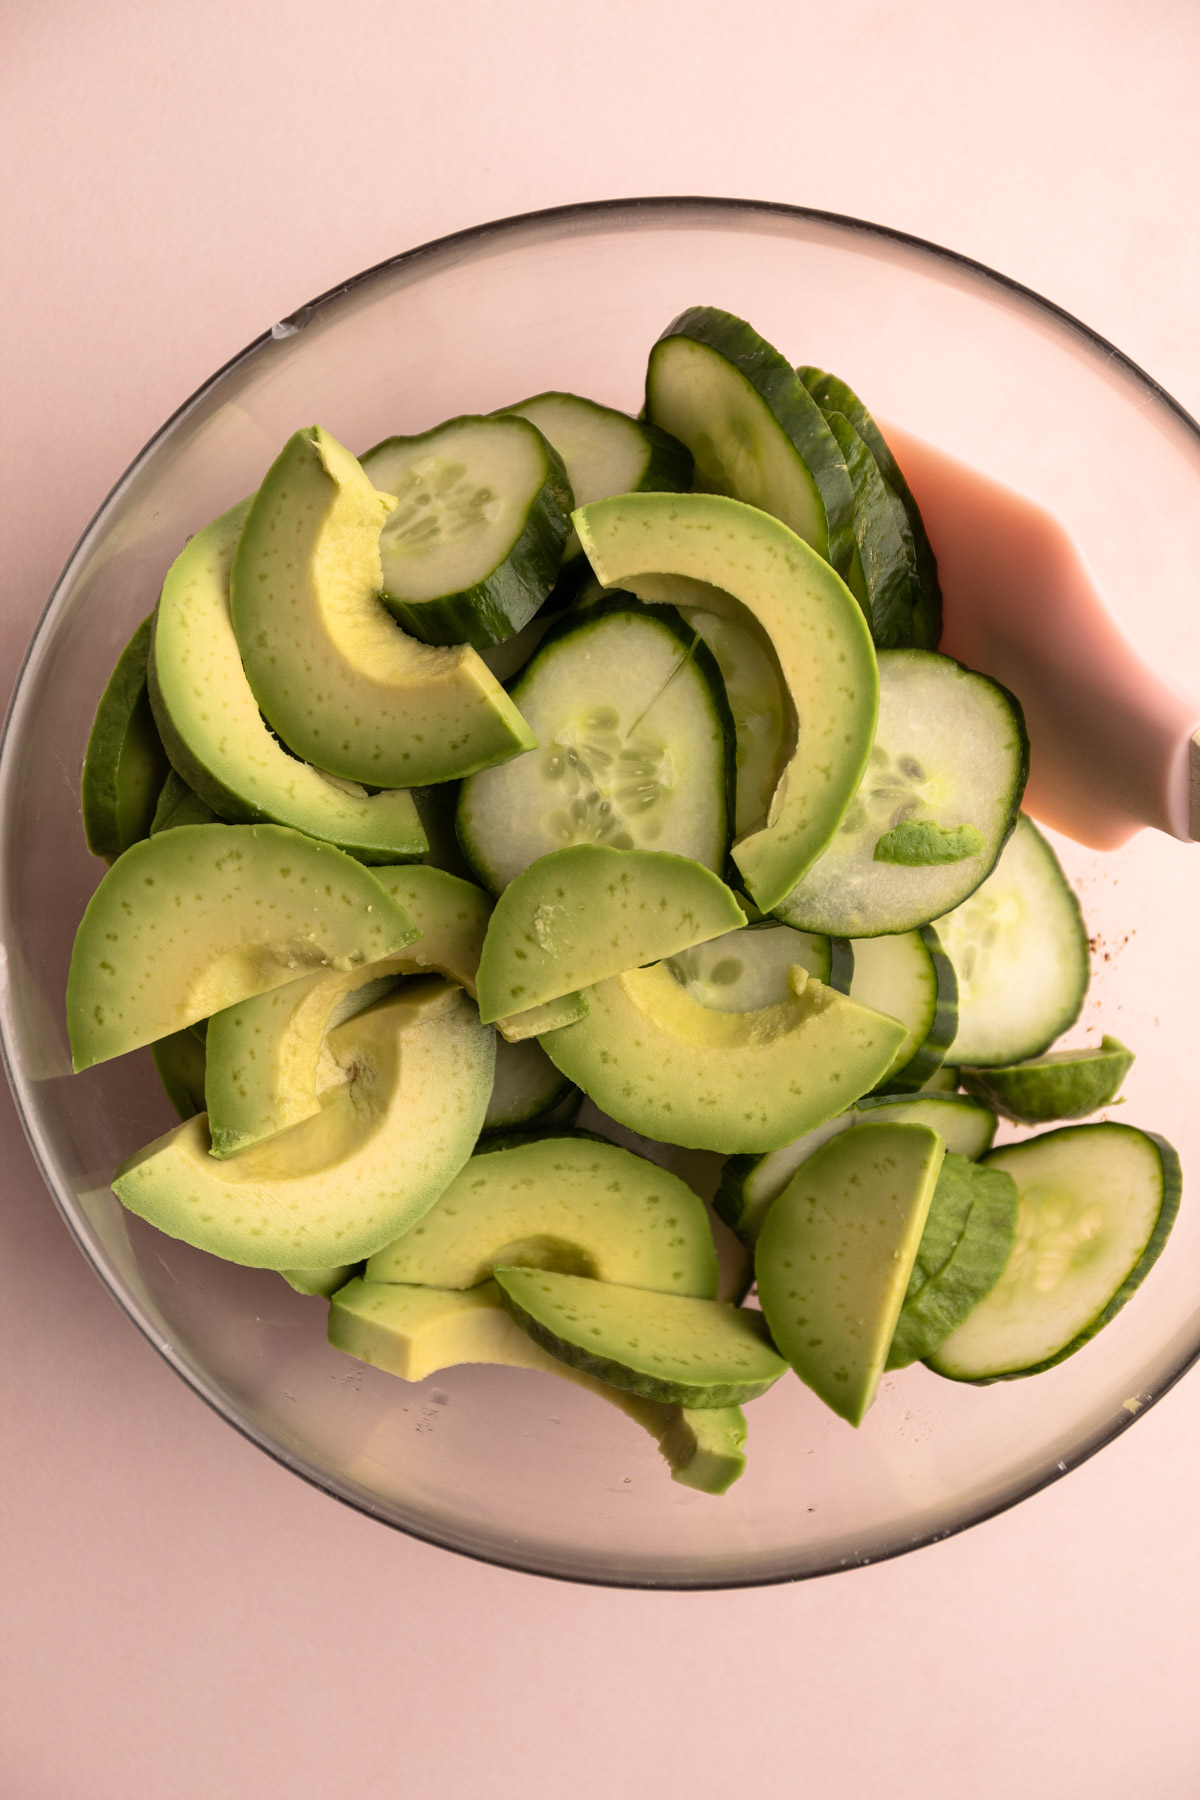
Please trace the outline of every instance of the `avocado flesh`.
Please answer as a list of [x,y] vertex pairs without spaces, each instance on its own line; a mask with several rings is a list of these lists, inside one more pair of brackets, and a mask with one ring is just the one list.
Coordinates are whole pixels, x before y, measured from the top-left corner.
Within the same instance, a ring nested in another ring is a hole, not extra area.
[[583,992],[577,991],[561,996],[544,1004],[498,1018],[495,1022],[497,1029],[507,1042],[515,1044],[574,1023],[586,1017],[589,1009],[588,999]]
[[376,1283],[354,1280],[332,1297],[329,1319],[329,1341],[335,1348],[405,1380],[417,1382],[447,1367],[473,1363],[533,1369],[567,1380],[618,1408],[654,1436],[676,1482],[713,1495],[724,1494],[745,1469],[746,1421],[739,1408],[690,1409],[642,1399],[560,1362],[532,1340],[505,1311],[495,1281],[464,1291]]
[[494,1040],[468,999],[448,984],[431,977],[357,1015],[330,1033],[326,1046],[343,1079],[326,1090],[318,1115],[225,1162],[211,1157],[206,1116],[201,1113],[125,1161],[112,1186],[124,1206],[168,1234],[234,1263],[292,1271],[359,1261],[395,1238],[426,1212],[471,1153],[488,1102],[494,1066]]
[[535,747],[533,737],[510,699],[472,648],[425,646],[403,632],[381,604],[380,530],[395,502],[377,493],[353,456],[318,426],[296,433],[273,464],[248,512],[232,564],[230,595],[232,620],[248,682],[265,717],[294,754],[337,776],[375,786],[407,787],[455,779]]
[[74,1067],[78,1071],[173,1033],[239,1001],[288,983],[312,968],[354,969],[388,954],[411,936],[411,921],[364,866],[334,848],[284,827],[213,824],[180,827],[135,844],[110,868],[89,902],[76,935],[67,982],[67,1017]]
[[159,793],[170,768],[150,708],[147,692],[147,668],[153,616],[141,623],[122,652],[101,697],[87,744],[81,779],[81,805],[88,850],[110,862],[149,833]]
[[743,925],[744,915],[731,891],[708,869],[686,857],[656,851],[620,850],[598,844],[578,844],[539,858],[508,885],[496,903],[484,943],[478,975],[481,1018],[486,1022],[551,1001],[630,969],[661,960]]
[[944,1142],[936,1132],[919,1124],[864,1124],[838,1135],[808,1159],[772,1206],[757,1240],[755,1263],[760,1301],[774,1340],[802,1381],[839,1416],[858,1427],[871,1405],[888,1356],[943,1160]]
[[479,951],[491,902],[480,890],[439,870],[414,865],[400,869],[378,868],[371,873],[413,923],[392,954],[349,971],[319,970],[216,1013],[208,1024],[206,1094],[212,1155],[232,1157],[319,1112],[324,1039],[346,1010],[361,1010],[386,991],[375,983],[393,984],[403,976],[439,972],[472,992]]
[[765,912],[779,904],[832,839],[863,778],[873,739],[878,705],[878,672],[870,633],[858,604],[831,566],[781,522],[737,500],[709,494],[670,495],[640,494],[605,500],[577,510],[573,517],[583,547],[600,582],[629,589],[642,599],[704,609],[744,620],[748,611],[769,638],[797,727],[788,746],[766,819],[736,840],[731,853],[756,904]]
[[744,1013],[727,1013],[704,1007],[662,963],[610,979],[588,990],[588,1018],[541,1038],[550,1059],[610,1117],[654,1140],[725,1153],[778,1149],[843,1111],[881,1078],[903,1039],[905,1027],[810,979],[799,966],[790,972],[793,990],[785,1002]]
[[571,1274],[515,1268],[497,1268],[494,1275],[506,1308],[533,1340],[562,1362],[646,1399],[695,1408],[738,1406],[764,1393],[786,1370],[786,1364],[770,1346],[761,1314],[717,1301],[622,1286]]
[[241,822],[269,821],[293,827],[328,842],[369,863],[386,863],[423,855],[428,845],[411,795],[402,790],[373,795],[349,790],[285,750],[267,727],[244,670],[230,611],[230,573],[238,538],[251,503],[245,501],[196,534],[170,568],[156,609],[149,667],[150,695],[158,725],[174,766],[198,796],[222,817]]
[[298,1293],[311,1297],[330,1298],[358,1274],[362,1266],[360,1262],[352,1264],[327,1265],[307,1270],[285,1269],[278,1271],[283,1280]]
[[473,1156],[422,1220],[400,1239],[370,1258],[367,1280],[468,1289],[488,1279],[497,1265],[565,1271],[631,1287],[711,1298],[717,1293],[718,1265],[703,1201],[676,1176],[623,1148],[588,1138],[559,1135]]
[[1099,1049],[1057,1051],[1026,1062],[978,1070],[964,1069],[960,1077],[966,1090],[1008,1118],[1020,1123],[1031,1124],[1085,1118],[1113,1101],[1136,1057],[1119,1040],[1105,1035]]

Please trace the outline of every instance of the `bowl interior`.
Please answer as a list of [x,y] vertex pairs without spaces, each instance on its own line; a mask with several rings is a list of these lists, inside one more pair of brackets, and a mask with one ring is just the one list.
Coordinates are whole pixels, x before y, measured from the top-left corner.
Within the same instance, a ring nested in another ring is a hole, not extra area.
[[[1167,679],[1200,666],[1200,620],[1186,590],[1200,490],[1200,443],[1192,426],[1152,384],[1052,308],[965,263],[883,232],[784,208],[684,200],[583,207],[486,228],[396,259],[275,328],[190,401],[143,453],[87,531],[38,630],[13,703],[0,769],[4,1046],[19,1105],[51,1192],[102,1278],[164,1356],[233,1423],[304,1476],[389,1523],[443,1545],[523,1569],[595,1581],[700,1587],[788,1579],[877,1559],[961,1528],[1056,1478],[1133,1420],[1200,1348],[1200,1301],[1192,1280],[1200,1229],[1185,1203],[1169,1249],[1146,1287],[1087,1351],[1040,1378],[971,1390],[917,1368],[889,1377],[862,1430],[851,1432],[790,1378],[751,1408],[748,1474],[719,1502],[669,1482],[653,1443],[606,1403],[538,1373],[463,1367],[409,1388],[328,1348],[321,1301],[297,1297],[274,1275],[224,1265],[127,1218],[106,1185],[116,1162],[173,1122],[146,1051],[72,1077],[61,1005],[73,931],[100,868],[86,853],[78,811],[79,767],[96,699],[121,646],[153,604],[165,569],[188,535],[253,488],[289,433],[317,420],[354,449],[549,388],[575,390],[636,412],[649,344],[684,305],[712,302],[744,316],[789,354],[843,374],[876,411],[1051,506],[1081,543],[1117,613]],[[1190,1166],[1196,1139],[1198,967],[1189,946],[1200,872],[1190,847],[1147,832],[1109,856],[1055,840],[1082,897],[1095,948],[1095,982],[1072,1042],[1114,1031],[1139,1053],[1119,1116],[1164,1134]]]

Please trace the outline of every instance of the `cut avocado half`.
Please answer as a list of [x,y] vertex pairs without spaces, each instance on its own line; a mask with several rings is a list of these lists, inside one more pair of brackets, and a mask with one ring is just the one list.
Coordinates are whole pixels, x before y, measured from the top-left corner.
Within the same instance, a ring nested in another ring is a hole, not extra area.
[[340,777],[381,787],[408,787],[451,780],[533,748],[535,740],[504,690],[471,647],[438,648],[421,644],[401,631],[381,603],[380,531],[395,502],[377,493],[351,453],[317,426],[294,434],[272,466],[250,508],[233,559],[230,596],[233,623],[249,683],[266,718],[293,753]]
[[368,870],[342,852],[281,826],[185,826],[132,845],[110,869],[89,901],[75,938],[67,984],[68,1029],[76,1071],[162,1038],[239,1001],[283,985],[312,968],[356,969],[387,954],[411,937],[411,921]]
[[871,1405],[889,1352],[943,1160],[944,1142],[937,1133],[919,1124],[865,1124],[835,1137],[806,1161],[772,1207],[758,1237],[755,1260],[759,1297],[773,1338],[800,1378],[838,1415],[858,1427]]
[[128,1159],[113,1178],[113,1189],[126,1207],[169,1235],[238,1264],[290,1270],[353,1262],[370,1255],[421,1218],[468,1158],[485,1114],[494,1069],[494,1039],[465,995],[438,978],[427,978],[371,1007],[328,1034],[327,1048],[342,1080],[326,1089],[319,1114],[230,1160],[212,1157],[206,1117],[199,1114]]
[[654,1140],[724,1153],[777,1149],[841,1111],[874,1085],[889,1065],[905,1035],[903,1026],[808,978],[801,967],[790,972],[793,989],[786,1001],[748,1013],[726,1013],[702,1006],[662,963],[616,977],[588,990],[589,1017],[541,1039],[550,1059],[609,1116]]
[[407,1381],[417,1382],[447,1367],[475,1363],[531,1369],[565,1379],[617,1407],[653,1436],[677,1483],[714,1495],[724,1494],[745,1469],[746,1420],[738,1407],[690,1409],[644,1399],[583,1373],[549,1355],[506,1313],[494,1280],[466,1291],[352,1281],[333,1296],[329,1318],[329,1339],[334,1348]]
[[154,715],[174,766],[204,803],[222,817],[241,822],[273,821],[334,844],[367,863],[389,863],[423,855],[428,846],[411,795],[401,790],[370,795],[348,783],[337,782],[289,753],[266,725],[244,670],[230,612],[230,572],[238,539],[251,503],[243,502],[193,537],[169,570],[155,614],[149,680]]
[[141,623],[122,652],[101,697],[90,734],[82,770],[81,805],[88,849],[111,863],[133,843],[147,836],[169,764],[152,716],[147,690],[147,668],[153,616]]
[[488,926],[478,973],[480,1012],[485,1022],[549,1002],[630,969],[663,959],[743,925],[744,915],[731,891],[708,869],[686,857],[663,852],[613,849],[599,844],[579,844],[542,856],[514,879],[500,896]]
[[427,1215],[410,1232],[371,1258],[367,1279],[467,1289],[487,1279],[497,1266],[549,1269],[662,1292],[715,1298],[718,1279],[717,1259],[703,1201],[679,1178],[632,1152],[588,1137],[565,1135],[539,1138],[473,1156]]
[[506,1309],[535,1342],[562,1362],[646,1399],[698,1408],[738,1406],[763,1394],[786,1370],[786,1364],[770,1345],[762,1314],[713,1300],[625,1287],[570,1274],[514,1268],[498,1268],[494,1274]]
[[797,727],[765,820],[733,843],[732,855],[756,904],[765,913],[783,900],[833,837],[865,774],[875,728],[878,699],[878,670],[868,627],[854,597],[826,562],[782,523],[736,500],[708,494],[664,496],[645,494],[606,500],[578,510],[574,518],[585,551],[600,582],[629,589],[645,600],[753,615],[772,647]]

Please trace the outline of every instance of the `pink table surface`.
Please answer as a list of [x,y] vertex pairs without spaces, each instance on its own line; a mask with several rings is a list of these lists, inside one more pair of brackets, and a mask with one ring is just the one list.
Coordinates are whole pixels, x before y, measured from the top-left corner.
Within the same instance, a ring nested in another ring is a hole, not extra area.
[[[745,1790],[839,1800],[1187,1798],[1200,1792],[1195,1649],[1200,1603],[1200,1381],[1192,1376],[1101,1457],[1014,1513],[897,1563],[798,1587],[697,1597],[589,1591],[482,1568],[392,1534],[290,1478],[203,1408],[118,1313],[75,1252],[38,1180],[6,1098],[0,1102],[4,1479],[0,1486],[0,1794],[7,1800],[270,1800],[499,1797],[675,1800]],[[965,8],[953,0],[753,0],[732,10],[711,0],[435,6],[364,0],[357,4],[11,0],[0,18],[3,76],[4,501],[0,651],[5,686],[56,573],[88,516],[150,432],[208,373],[268,324],[340,278],[400,249],[482,219],[569,200],[641,193],[741,194],[799,202],[885,221],[969,252],[1042,290],[1117,342],[1195,411],[1200,405],[1198,212],[1200,16],[1192,0],[1011,0],[1002,8]]]

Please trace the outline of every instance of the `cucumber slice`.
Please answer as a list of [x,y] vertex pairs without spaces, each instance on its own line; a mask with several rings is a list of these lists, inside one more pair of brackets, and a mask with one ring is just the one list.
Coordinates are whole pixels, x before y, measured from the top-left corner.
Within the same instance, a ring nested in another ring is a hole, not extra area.
[[575,503],[562,459],[533,424],[522,418],[462,416],[417,436],[388,438],[359,459],[372,484],[398,501],[383,525],[380,540],[384,602],[404,628],[425,643],[449,645],[468,642],[479,650],[510,638],[532,618],[555,584],[570,528],[569,515]]
[[1015,1242],[1018,1207],[1017,1187],[1011,1176],[1001,1169],[979,1165],[963,1157],[947,1153],[944,1160],[885,1368],[896,1369],[931,1356],[951,1333],[957,1329],[1000,1279]]
[[936,560],[915,498],[878,424],[846,383],[815,368],[803,365],[797,373],[822,410],[836,410],[842,414],[869,448],[883,478],[895,500],[912,543],[912,559],[918,589],[914,609],[914,641],[917,647],[936,650],[941,637],[942,603]]
[[882,1091],[915,1092],[938,1071],[957,1030],[957,984],[954,971],[931,926],[899,935],[858,940],[854,945],[853,972],[848,990],[850,997],[862,1005],[897,1019],[907,1027],[908,1035],[879,1086]]
[[147,668],[153,624],[153,614],[140,624],[119,658],[99,702],[84,758],[81,786],[81,805],[87,845],[91,853],[111,862],[131,845],[149,834],[158,795],[170,769],[153,717],[147,693]]
[[[836,835],[797,886],[772,911],[785,922],[800,928],[857,939],[904,932],[930,922],[973,893],[993,867],[1013,826],[1028,774],[1028,740],[1019,703],[1000,685],[937,653],[907,648],[879,653],[880,700],[878,726],[866,773]],[[967,823],[982,835],[983,849],[956,862],[913,866],[876,860],[880,838],[906,821],[928,822],[949,830]]]
[[569,616],[553,629],[514,685],[511,693],[541,747],[462,782],[456,822],[461,845],[479,880],[497,894],[537,858],[574,842],[673,851],[720,873],[725,865],[733,809],[734,733],[719,670],[705,646],[672,608],[617,599]]
[[746,1243],[753,1244],[770,1207],[803,1162],[831,1138],[856,1124],[875,1121],[924,1124],[939,1133],[949,1151],[975,1159],[989,1150],[996,1131],[996,1117],[983,1104],[966,1096],[946,1094],[864,1096],[855,1106],[779,1150],[760,1155],[737,1155],[727,1158],[713,1205],[719,1217]]
[[149,835],[154,836],[164,830],[191,824],[203,824],[216,822],[218,816],[175,770],[171,769],[163,785],[150,826]]
[[1114,1317],[1144,1279],[1164,1247],[1178,1210],[1182,1178],[1177,1154],[1163,1138],[1125,1125],[1105,1123],[1067,1127],[991,1152],[984,1166],[1005,1170],[1016,1182],[1019,1198],[1015,1244],[998,1284],[928,1361],[935,1372],[960,1381],[987,1382],[1039,1373],[1074,1353]]
[[668,969],[700,1004],[722,1012],[744,1013],[785,1002],[789,995],[788,969],[799,965],[818,981],[830,986],[832,956],[829,938],[798,932],[769,920],[736,929],[667,958]]
[[[498,410],[505,415],[516,415],[532,423],[561,456],[577,507],[615,495],[638,491],[687,491],[691,485],[694,459],[684,445],[654,424],[573,394],[551,391]],[[579,555],[578,536],[572,531],[563,554],[564,562]]]
[[874,641],[879,648],[909,647],[913,642],[913,571],[906,542],[898,526],[890,494],[869,449],[847,419],[838,411],[825,411],[826,420],[847,463],[854,492],[853,524],[857,555],[847,583],[863,607]]
[[1027,817],[1022,815],[993,873],[963,904],[936,922],[939,938],[955,969],[959,988],[959,1029],[948,1054],[955,1063],[973,1068],[1002,1066],[1038,1056],[1079,1018],[1090,976],[1089,944],[1079,903],[1050,846]]
[[534,1039],[511,1044],[498,1036],[496,1047],[496,1067],[492,1093],[482,1128],[484,1132],[507,1130],[538,1120],[572,1091],[572,1085],[557,1069]]
[[802,1166],[770,1211],[756,1244],[755,1264],[760,1302],[773,1339],[798,1375],[837,1415],[858,1427],[872,1403],[893,1337],[945,1153],[937,1133],[919,1124],[862,1124],[826,1144]]
[[646,1399],[693,1408],[739,1406],[765,1392],[788,1367],[770,1346],[761,1314],[712,1300],[649,1291],[571,1275],[515,1268],[497,1268],[495,1276],[506,1309],[536,1343],[563,1362]]
[[1136,1057],[1120,1041],[1106,1035],[1099,1049],[1057,1051],[1027,1062],[982,1071],[963,1069],[963,1086],[1004,1116],[1019,1123],[1036,1124],[1087,1117],[1113,1101]]
[[646,416],[685,444],[695,459],[694,489],[740,499],[781,520],[828,560],[843,578],[849,573],[854,555],[852,483],[843,456],[821,412],[787,360],[745,322],[718,308],[693,307],[676,317],[652,348],[647,373]]

